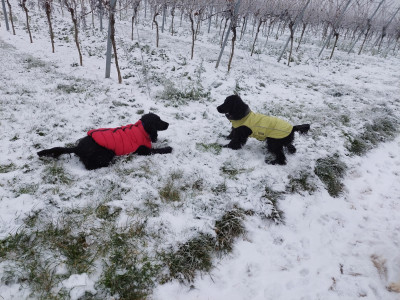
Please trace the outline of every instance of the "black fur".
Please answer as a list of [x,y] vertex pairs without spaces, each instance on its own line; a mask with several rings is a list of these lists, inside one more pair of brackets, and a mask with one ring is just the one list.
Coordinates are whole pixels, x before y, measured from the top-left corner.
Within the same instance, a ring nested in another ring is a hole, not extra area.
[[[309,124],[293,126],[292,132],[286,137],[281,139],[267,138],[266,141],[268,150],[275,155],[275,159],[271,161],[266,159],[265,163],[285,165],[286,163],[286,158],[284,152],[284,148],[286,148],[290,154],[294,154],[297,150],[293,144],[294,138],[294,132],[298,131],[303,134],[307,133],[310,128]],[[231,95],[226,98],[223,104],[217,107],[218,113],[224,113],[229,120],[240,120],[246,116],[250,111],[249,105],[245,104],[239,96],[235,95]],[[237,128],[232,128],[231,133],[226,137],[231,140],[225,147],[236,150],[242,148],[242,146],[246,144],[248,137],[252,134],[252,130],[244,125]]]
[[[108,166],[115,156],[115,153],[111,150],[105,148],[97,144],[92,137],[86,136],[78,141],[77,145],[74,147],[57,147],[40,151],[37,153],[39,157],[51,157],[56,158],[63,154],[69,154],[73,153],[78,156],[88,170],[96,169]],[[169,124],[161,119],[158,115],[151,113],[142,116],[141,119],[144,129],[149,135],[152,142],[157,142],[158,132],[168,129]],[[167,147],[155,149],[144,146],[140,146],[134,153],[141,155],[163,154],[172,153],[172,147]]]

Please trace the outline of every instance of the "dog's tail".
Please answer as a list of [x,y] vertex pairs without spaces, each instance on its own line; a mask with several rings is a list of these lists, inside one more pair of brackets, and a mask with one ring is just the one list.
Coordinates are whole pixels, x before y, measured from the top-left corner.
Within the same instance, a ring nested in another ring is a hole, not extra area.
[[64,154],[68,154],[75,153],[76,148],[74,147],[69,148],[63,147],[55,147],[53,148],[47,149],[37,152],[38,156],[41,157],[50,157],[57,158],[61,155]]
[[310,124],[301,124],[303,125],[299,125],[293,126],[293,130],[294,132],[298,131],[301,134],[305,134],[309,131],[310,127]]

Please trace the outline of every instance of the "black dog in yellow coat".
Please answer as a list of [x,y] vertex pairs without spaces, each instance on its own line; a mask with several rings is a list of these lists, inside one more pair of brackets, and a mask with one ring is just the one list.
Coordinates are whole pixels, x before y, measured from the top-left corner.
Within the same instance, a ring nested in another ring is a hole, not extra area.
[[292,154],[296,152],[296,148],[293,144],[294,138],[294,132],[307,133],[310,128],[309,124],[298,125],[294,126],[282,119],[275,117],[252,112],[247,104],[243,102],[239,96],[235,95],[231,95],[225,99],[224,103],[217,107],[218,113],[224,113],[232,125],[232,131],[228,137],[232,141],[224,147],[236,150],[241,148],[247,141],[249,136],[261,141],[267,141],[267,149],[275,155],[275,159],[271,161],[266,161],[267,163],[285,165],[286,159],[284,152],[284,146]]

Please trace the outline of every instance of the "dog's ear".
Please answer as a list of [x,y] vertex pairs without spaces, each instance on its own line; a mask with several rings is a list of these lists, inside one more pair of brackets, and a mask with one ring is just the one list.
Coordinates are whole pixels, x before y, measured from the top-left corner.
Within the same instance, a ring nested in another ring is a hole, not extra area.
[[234,95],[227,97],[227,101],[228,100],[230,105],[229,110],[229,119],[234,120],[239,120],[246,116],[249,112],[250,110],[248,105],[237,95]]

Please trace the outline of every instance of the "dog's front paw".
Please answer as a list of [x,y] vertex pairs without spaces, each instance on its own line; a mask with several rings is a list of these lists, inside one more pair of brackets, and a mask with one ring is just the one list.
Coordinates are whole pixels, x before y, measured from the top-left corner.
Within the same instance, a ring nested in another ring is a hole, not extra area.
[[172,153],[173,148],[169,146],[168,146],[164,148],[165,153]]
[[273,165],[286,165],[286,162],[285,161],[281,161],[276,159],[274,160],[270,160],[266,159],[265,162],[265,163]]

